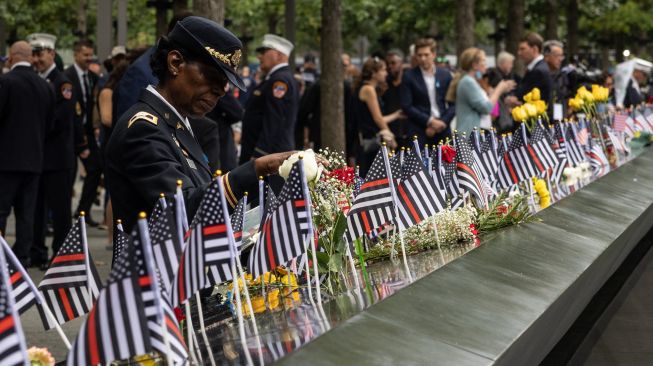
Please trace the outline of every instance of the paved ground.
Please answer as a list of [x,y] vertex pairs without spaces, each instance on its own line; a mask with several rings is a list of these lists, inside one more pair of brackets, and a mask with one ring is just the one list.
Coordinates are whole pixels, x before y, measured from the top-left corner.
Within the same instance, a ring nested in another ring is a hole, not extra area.
[[[66,358],[67,350],[56,330],[44,331],[37,308],[33,307],[21,316],[21,320],[27,341],[27,347],[35,346],[48,348],[58,362]],[[108,276],[110,269],[112,252],[104,248],[108,243],[108,236],[107,232],[93,228],[87,227],[87,234],[90,251],[99,273],[102,282],[104,282]],[[79,318],[63,325],[62,328],[71,342],[73,342],[82,323],[83,318]],[[10,217],[7,228],[7,241],[13,246],[15,232],[14,219]],[[45,272],[41,271],[37,268],[30,268],[28,272],[37,286],[41,280]],[[92,211],[92,216],[94,220],[99,221],[103,216],[103,209],[95,205]],[[78,181],[76,185],[76,192],[81,192],[81,185]],[[51,237],[47,237],[48,247],[51,242]],[[76,208],[76,200],[73,204],[73,209]]]

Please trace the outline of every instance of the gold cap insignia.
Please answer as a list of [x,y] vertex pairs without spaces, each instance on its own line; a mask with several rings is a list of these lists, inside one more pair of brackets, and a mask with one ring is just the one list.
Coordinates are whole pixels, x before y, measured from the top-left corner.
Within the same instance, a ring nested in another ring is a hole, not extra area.
[[242,52],[239,48],[232,53],[228,53],[226,54],[207,46],[205,48],[210,55],[221,62],[230,66],[236,69],[239,65],[242,54]]

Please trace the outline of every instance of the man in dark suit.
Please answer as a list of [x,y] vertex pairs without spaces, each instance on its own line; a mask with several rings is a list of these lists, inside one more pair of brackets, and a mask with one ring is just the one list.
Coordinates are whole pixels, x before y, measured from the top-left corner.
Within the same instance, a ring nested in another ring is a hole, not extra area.
[[48,211],[52,213],[54,237],[52,243],[53,255],[57,253],[71,227],[72,176],[75,162],[75,146],[84,145],[84,139],[74,142],[74,118],[75,108],[73,100],[73,86],[67,77],[57,69],[54,61],[56,36],[38,33],[27,36],[32,48],[33,64],[40,76],[49,82],[54,91],[56,101],[52,133],[46,137],[44,150],[43,171],[40,178],[39,191],[37,198],[34,232],[34,241],[31,254],[32,265],[47,266],[49,257],[45,241],[46,216]]
[[295,148],[294,136],[299,105],[299,88],[288,65],[288,58],[293,48],[292,43],[285,39],[276,35],[266,34],[263,39],[262,46],[257,49],[261,69],[266,75],[264,80],[256,86],[248,100],[243,118],[242,137],[242,151],[240,159],[241,164],[258,157],[273,153],[291,150]]
[[31,64],[32,47],[26,41],[18,41],[12,45],[7,65],[11,68],[10,72],[0,77],[0,232],[5,233],[7,219],[13,206],[16,219],[16,240],[13,249],[19,260],[26,266],[30,265],[30,254],[33,238],[35,207],[40,175],[43,168],[44,145],[47,135],[51,132],[55,101],[54,89],[34,71]]
[[91,226],[98,226],[90,215],[91,207],[97,196],[97,191],[102,175],[102,162],[100,150],[96,137],[96,127],[93,120],[93,110],[95,106],[94,89],[98,81],[98,76],[94,73],[89,71],[89,66],[93,58],[93,45],[87,41],[79,41],[74,44],[74,63],[63,72],[73,85],[73,96],[75,104],[75,122],[77,126],[83,126],[83,135],[86,139],[87,146],[83,149],[80,156],[86,171],[82,192],[76,213],[86,211],[86,222]]
[[455,114],[455,105],[446,101],[446,94],[452,79],[451,73],[447,70],[440,68],[436,68],[435,62],[436,54],[436,42],[432,39],[420,39],[415,44],[415,56],[418,62],[417,66],[404,72],[400,88],[400,96],[401,106],[404,112],[408,116],[409,122],[406,127],[407,136],[417,136],[421,146],[429,140],[437,143],[450,135],[450,124]]
[[512,107],[521,104],[524,96],[536,87],[540,89],[541,100],[545,101],[547,105],[551,105],[553,84],[550,72],[542,54],[543,44],[543,39],[539,34],[531,32],[526,35],[519,43],[518,54],[519,58],[527,65],[527,71],[515,90],[514,96],[506,97],[506,103]]

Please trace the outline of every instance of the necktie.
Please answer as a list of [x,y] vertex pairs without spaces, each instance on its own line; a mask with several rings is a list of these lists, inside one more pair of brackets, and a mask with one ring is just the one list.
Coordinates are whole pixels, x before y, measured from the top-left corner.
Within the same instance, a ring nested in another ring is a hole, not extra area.
[[88,74],[86,73],[83,74],[84,90],[84,100],[87,104],[90,99],[90,95],[91,95],[90,91],[90,87],[89,83]]

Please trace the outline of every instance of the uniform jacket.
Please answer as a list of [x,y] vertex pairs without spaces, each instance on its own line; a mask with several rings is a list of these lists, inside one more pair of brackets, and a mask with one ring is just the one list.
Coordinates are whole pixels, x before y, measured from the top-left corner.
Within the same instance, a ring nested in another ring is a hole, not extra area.
[[[88,71],[89,86],[91,98],[85,102],[81,84],[82,83],[73,64],[64,71],[65,76],[73,83],[73,95],[75,107],[75,141],[81,141],[85,136],[87,145],[92,146],[96,145],[94,136],[93,115],[93,109],[95,106],[93,92],[94,87],[97,85],[98,77],[95,73]],[[86,148],[86,146],[79,146],[75,149],[77,153]],[[86,117],[86,124],[83,123],[85,115]]]
[[241,163],[249,160],[253,157],[258,157],[272,153],[287,151],[295,149],[294,136],[299,104],[299,88],[288,66],[284,66],[273,72],[254,89],[247,102],[243,119]]
[[547,103],[547,105],[551,105],[552,97],[553,83],[548,66],[544,60],[540,60],[531,70],[527,71],[515,91],[515,95],[519,100],[520,102],[523,101],[523,96],[530,92],[535,87],[539,88],[540,90],[541,99]]
[[[189,220],[193,217],[203,196],[204,191],[212,179],[206,156],[197,141],[186,128],[175,112],[151,92],[144,90],[138,102],[128,110],[118,121],[107,145],[106,158],[106,175],[114,211],[114,217],[122,219],[126,229],[131,229],[140,211],[150,212],[160,193],[173,194],[176,189],[176,181],[181,179]],[[230,206],[234,207],[244,191],[255,192],[258,184],[253,162],[250,162],[223,176],[227,200]]]
[[[404,72],[402,79],[400,90],[400,100],[403,111],[408,116],[409,122],[406,127],[407,136],[417,135],[421,144],[426,141],[425,131],[429,120],[431,116],[431,105],[426,84],[422,75],[421,68],[418,66]],[[450,131],[449,126],[455,114],[455,104],[446,102],[446,94],[452,79],[451,72],[441,68],[436,68],[435,78],[436,98],[437,107],[440,113],[440,119],[447,124],[447,128],[433,138],[437,140],[442,139],[450,135]]]
[[21,172],[40,173],[43,168],[44,147],[46,136],[51,132],[55,105],[55,99],[54,92],[48,82],[44,80],[29,66],[17,66],[12,71],[0,76],[0,171],[7,172]]
[[75,106],[73,98],[73,87],[70,81],[63,73],[55,67],[45,78],[53,89],[56,100],[52,133],[46,138],[44,150],[44,165],[43,170],[49,171],[73,169],[75,162],[75,146],[84,145],[84,140],[74,141],[74,120]]

